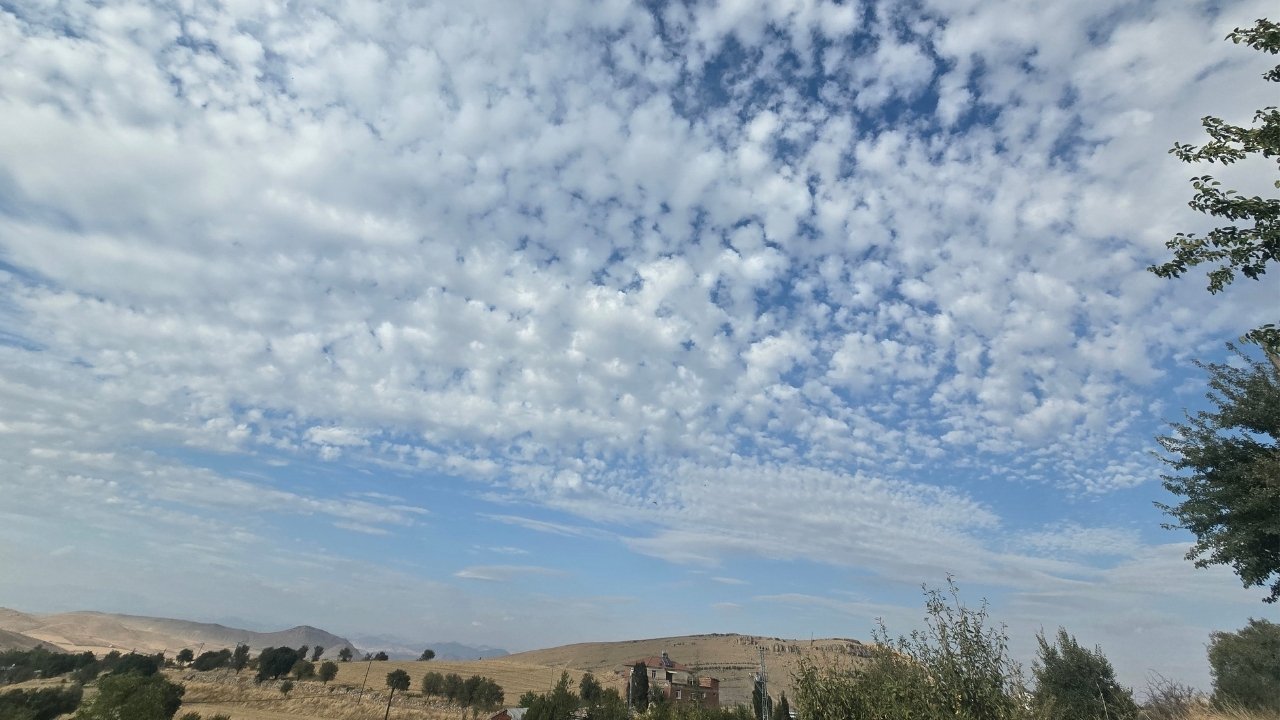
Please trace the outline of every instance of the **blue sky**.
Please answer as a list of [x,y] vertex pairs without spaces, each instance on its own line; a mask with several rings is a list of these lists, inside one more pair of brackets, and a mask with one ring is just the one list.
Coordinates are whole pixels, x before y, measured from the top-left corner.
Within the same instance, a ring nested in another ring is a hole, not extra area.
[[[1186,205],[1192,173],[1165,152],[1211,112],[1241,123],[1264,104],[1266,58],[1221,39],[1271,8],[1264,2],[1195,3],[932,0],[919,2],[495,3],[228,2],[0,4],[0,604],[31,611],[94,609],[467,642],[522,649],[573,642],[703,632],[867,638],[877,616],[900,632],[920,622],[920,587],[953,575],[970,602],[987,597],[1026,660],[1039,627],[1102,645],[1126,682],[1141,686],[1150,672],[1205,686],[1207,634],[1276,613],[1223,569],[1196,570],[1182,558],[1190,538],[1160,528],[1162,492],[1152,436],[1204,393],[1191,359],[1222,359],[1224,342],[1271,318],[1277,281],[1242,283],[1211,299],[1199,277],[1162,282],[1145,271],[1175,232],[1205,227]],[[1228,173],[1238,187],[1266,192],[1267,168],[1243,164]]]

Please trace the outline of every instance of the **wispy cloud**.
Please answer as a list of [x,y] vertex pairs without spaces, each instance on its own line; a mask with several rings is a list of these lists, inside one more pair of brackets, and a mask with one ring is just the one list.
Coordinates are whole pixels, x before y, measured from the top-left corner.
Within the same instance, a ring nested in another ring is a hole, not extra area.
[[563,571],[545,567],[518,565],[478,565],[468,567],[453,573],[456,578],[497,582],[509,582],[530,576],[562,576],[568,574]]

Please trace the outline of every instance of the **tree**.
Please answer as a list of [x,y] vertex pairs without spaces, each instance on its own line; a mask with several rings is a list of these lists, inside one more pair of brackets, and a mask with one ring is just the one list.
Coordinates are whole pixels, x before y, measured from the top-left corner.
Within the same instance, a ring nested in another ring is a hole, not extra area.
[[312,649],[311,658],[312,663],[318,662],[320,658],[323,654],[325,647],[318,645]]
[[588,672],[583,675],[579,683],[579,694],[582,701],[590,705],[595,704],[600,700],[603,691],[602,687],[592,674]]
[[1187,529],[1198,538],[1186,557],[1200,567],[1219,564],[1232,566],[1245,587],[1270,586],[1265,602],[1275,602],[1280,596],[1280,526],[1275,508],[1280,507],[1280,358],[1272,357],[1269,365],[1251,358],[1231,345],[1243,366],[1195,363],[1209,374],[1209,400],[1216,408],[1187,415],[1187,423],[1170,423],[1173,432],[1156,440],[1169,455],[1161,459],[1174,468],[1191,474],[1162,476],[1165,489],[1184,500],[1177,505],[1155,504],[1178,521],[1164,527]]
[[249,654],[250,650],[248,644],[237,644],[231,659],[231,666],[237,674],[249,663]]
[[756,720],[771,720],[772,703],[770,698],[764,693],[764,685],[758,678],[753,684],[752,699],[752,707]]
[[331,661],[324,661],[319,667],[318,675],[324,684],[332,680],[336,677],[339,668],[337,664]]
[[202,653],[192,664],[192,668],[202,672],[224,667],[231,661],[232,655],[232,651],[228,649],[223,649],[216,651],[207,651]]
[[[1191,179],[1195,194],[1189,204],[1195,210],[1232,223],[1215,228],[1204,237],[1180,232],[1165,245],[1174,253],[1173,259],[1161,265],[1148,268],[1159,277],[1178,278],[1191,267],[1204,263],[1219,263],[1208,275],[1208,291],[1215,294],[1234,281],[1237,270],[1248,278],[1256,280],[1265,273],[1267,264],[1280,260],[1280,198],[1244,197],[1234,190],[1223,190],[1212,176],[1204,175]],[[1280,162],[1280,110],[1273,106],[1256,111],[1253,127],[1243,127],[1229,124],[1214,116],[1207,116],[1201,121],[1210,141],[1200,147],[1176,142],[1170,152],[1186,163],[1206,162],[1227,165],[1255,156]],[[1226,38],[1272,55],[1280,52],[1280,25],[1260,18],[1252,28],[1236,28]],[[1273,322],[1249,332],[1246,338],[1273,352],[1280,352],[1280,331]],[[1267,81],[1280,83],[1280,64],[1261,76]]]
[[287,697],[294,687],[294,681],[287,679],[280,684],[279,688],[282,694],[283,694]]
[[629,690],[628,699],[630,706],[642,713],[648,708],[649,693],[648,669],[642,660],[633,667],[629,683]]
[[1216,704],[1229,706],[1234,705],[1253,710],[1280,713],[1280,624],[1260,619],[1250,619],[1247,626],[1236,632],[1212,632],[1208,653],[1214,690],[1213,699]]
[[310,679],[316,676],[315,667],[313,663],[301,657],[299,657],[291,668],[289,673],[299,680]]
[[440,672],[429,672],[423,677],[422,684],[422,691],[424,695],[439,696],[444,694],[445,686],[445,678]]
[[0,695],[0,717],[15,720],[53,720],[67,713],[74,712],[80,704],[82,697],[82,689],[77,683],[67,687],[52,687],[24,690],[11,690]]
[[436,654],[434,650],[430,649],[425,649],[418,659],[420,661],[429,661],[435,658]]
[[579,706],[578,698],[570,689],[570,680],[567,672],[562,672],[561,677],[550,693],[537,697],[525,713],[525,720],[570,720]]
[[772,720],[790,720],[790,710],[788,701],[785,692],[783,692],[778,703],[774,707],[772,715]]
[[896,720],[907,717],[922,720],[1014,720],[1024,717],[1026,700],[1020,667],[1008,656],[1008,639],[1003,628],[993,628],[984,602],[977,610],[962,605],[956,584],[948,579],[948,592],[926,589],[926,628],[892,640],[883,624],[871,633],[876,642],[866,659],[839,656],[822,664],[802,658],[793,684],[799,714],[807,720],[841,720],[854,717],[864,720]]
[[388,661],[390,656],[384,651],[379,651],[374,655],[372,656],[372,660],[377,661]]
[[124,718],[131,720],[171,720],[179,708],[184,691],[183,687],[154,674],[147,676],[134,673],[112,674],[98,680],[98,692],[95,698],[75,715],[75,720],[118,720]]
[[339,662],[347,662],[351,661],[353,654],[352,648],[348,647],[340,648],[338,655]]
[[175,658],[178,663],[183,664],[190,663],[194,658],[194,652],[189,648],[184,648],[179,651]]
[[384,714],[384,719],[388,717],[392,699],[396,690],[407,691],[411,685],[411,679],[406,671],[398,669],[393,671],[386,676],[386,683],[390,691],[386,711]]
[[258,658],[258,666],[256,680],[260,682],[269,679],[273,680],[289,673],[300,658],[296,650],[287,647],[275,648],[268,647],[261,652]]
[[300,658],[305,658],[308,654],[310,648],[308,645],[304,645],[297,649],[297,656]]
[[1132,720],[1138,716],[1138,708],[1129,689],[1122,687],[1116,680],[1113,667],[1098,647],[1091,650],[1082,647],[1061,627],[1052,645],[1042,633],[1037,634],[1038,660],[1033,669],[1036,686],[1032,699],[1032,706],[1042,720]]
[[[539,696],[538,694],[531,690],[529,690],[520,696],[517,702],[517,707],[527,708],[532,706],[533,703],[538,700]],[[424,684],[426,680],[424,677]]]
[[114,663],[112,674],[117,675],[132,674],[146,676],[152,676],[159,672],[161,661],[157,657],[133,653],[129,653],[120,657],[118,661]]

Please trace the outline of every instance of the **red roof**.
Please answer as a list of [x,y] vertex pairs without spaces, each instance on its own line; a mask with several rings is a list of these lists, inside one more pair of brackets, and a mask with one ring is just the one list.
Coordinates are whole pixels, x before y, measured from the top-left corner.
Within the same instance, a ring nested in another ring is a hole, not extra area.
[[690,672],[690,668],[682,664],[672,661],[669,657],[665,659],[659,656],[651,656],[624,663],[624,667],[633,667],[643,662],[646,668],[664,668],[672,670]]

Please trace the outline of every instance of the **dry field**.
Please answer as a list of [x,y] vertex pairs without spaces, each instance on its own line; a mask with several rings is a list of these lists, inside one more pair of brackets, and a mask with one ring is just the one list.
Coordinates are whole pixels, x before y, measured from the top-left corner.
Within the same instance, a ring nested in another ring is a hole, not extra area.
[[683,636],[619,642],[585,643],[515,654],[504,659],[542,665],[573,667],[588,670],[602,678],[614,676],[624,663],[643,657],[659,655],[665,650],[674,661],[694,668],[699,674],[719,678],[721,682],[721,705],[749,704],[754,674],[759,666],[759,652],[763,648],[770,681],[770,694],[776,696],[783,690],[792,695],[792,677],[801,659],[807,657],[820,661],[827,656],[843,656],[862,647],[859,641],[847,639],[792,640],[732,634]]

